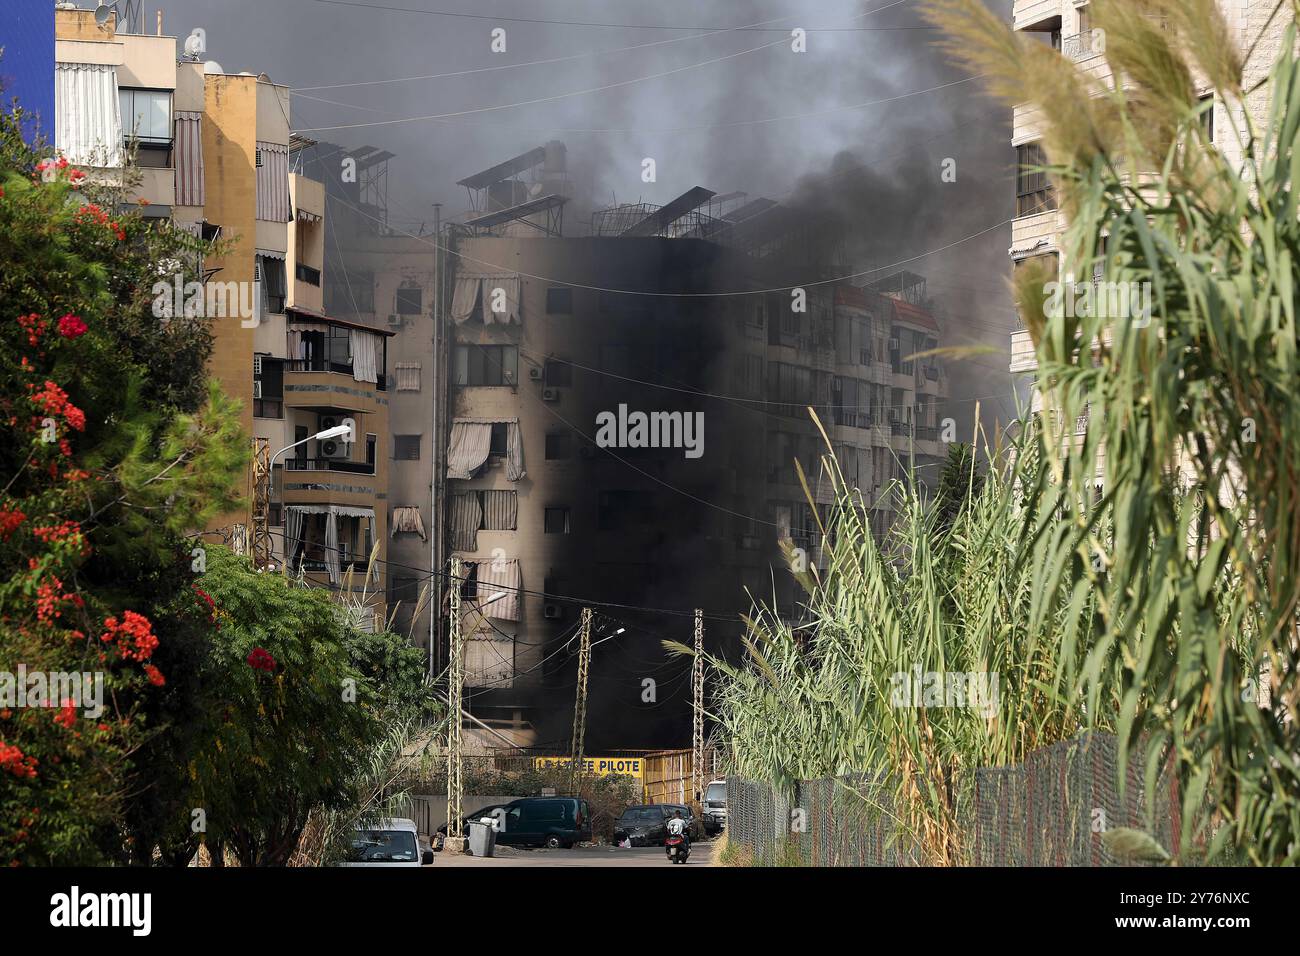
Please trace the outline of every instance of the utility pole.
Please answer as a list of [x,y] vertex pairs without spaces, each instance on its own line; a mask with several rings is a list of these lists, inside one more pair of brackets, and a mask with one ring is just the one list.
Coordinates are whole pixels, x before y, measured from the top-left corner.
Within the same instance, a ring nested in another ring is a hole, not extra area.
[[463,642],[461,628],[461,593],[460,588],[461,560],[453,555],[451,562],[449,635],[450,639],[448,678],[448,710],[447,781],[448,791],[447,810],[448,840],[461,837],[463,766],[461,748],[463,700]]
[[[432,340],[433,358],[431,374],[433,380],[430,392],[433,404],[431,421],[433,438],[431,453],[432,472],[430,478],[430,568],[442,568],[442,545],[445,538],[440,505],[443,496],[439,494],[441,488],[443,436],[440,422],[447,396],[441,358],[443,346],[442,311],[442,284],[443,262],[441,251],[441,203],[433,203],[435,228],[433,332]],[[428,676],[432,680],[437,672],[439,635],[438,630],[438,610],[442,607],[443,583],[440,577],[435,577],[431,584],[433,595],[429,605],[429,628],[427,666]]]
[[585,727],[586,719],[588,678],[591,646],[591,626],[592,612],[589,607],[584,607],[581,612],[580,627],[580,645],[571,752],[571,787],[574,796],[578,796],[584,757]]
[[703,624],[702,609],[696,608],[694,615],[694,658],[692,675],[693,693],[693,742],[692,765],[693,786],[695,798],[702,805],[704,786],[703,750],[704,746],[704,689]]
[[269,529],[269,513],[272,479],[269,449],[269,439],[255,436],[252,440],[253,447],[252,464],[253,498],[252,513],[252,556],[254,567],[258,570],[264,570],[269,567],[274,552]]

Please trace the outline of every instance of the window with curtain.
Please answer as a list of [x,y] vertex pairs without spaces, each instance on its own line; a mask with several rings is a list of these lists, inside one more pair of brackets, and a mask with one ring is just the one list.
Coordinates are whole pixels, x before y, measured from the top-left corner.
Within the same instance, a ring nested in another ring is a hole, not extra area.
[[54,145],[70,163],[87,166],[109,167],[120,166],[122,162],[122,121],[116,69],[113,65],[57,62],[55,66],[55,128]]
[[121,88],[119,92],[121,121],[124,138],[128,141],[137,140],[142,144],[169,145],[172,140],[171,106],[172,96],[171,91],[127,88]]

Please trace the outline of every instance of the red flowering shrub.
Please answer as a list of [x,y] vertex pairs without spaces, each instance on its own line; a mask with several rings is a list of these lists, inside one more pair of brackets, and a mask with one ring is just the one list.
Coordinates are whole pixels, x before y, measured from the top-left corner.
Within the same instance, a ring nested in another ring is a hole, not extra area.
[[72,339],[77,338],[84,334],[88,328],[85,322],[78,316],[70,314],[66,314],[58,321],[58,332],[65,338]]
[[276,662],[270,653],[261,647],[256,647],[249,654],[247,658],[247,662],[249,666],[256,670],[260,670],[269,672],[275,670]]

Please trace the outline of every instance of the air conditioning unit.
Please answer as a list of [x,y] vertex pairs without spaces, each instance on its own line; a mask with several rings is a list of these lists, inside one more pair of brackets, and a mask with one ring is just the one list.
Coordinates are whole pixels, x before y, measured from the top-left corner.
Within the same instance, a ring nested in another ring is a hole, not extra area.
[[255,380],[253,383],[253,399],[262,399],[262,387],[263,383],[259,380]]
[[544,376],[543,369],[537,366],[529,367],[529,378],[533,381],[542,381]]
[[544,605],[544,617],[547,619],[560,619],[564,616],[563,611],[563,606],[557,603],[548,603]]
[[558,401],[560,396],[559,389],[550,387],[542,389],[542,400],[548,402],[553,402]]
[[318,431],[324,431],[338,426],[342,421],[336,416],[328,415],[322,415],[319,419],[319,424]]
[[318,452],[320,458],[340,459],[348,457],[346,444],[338,440],[332,439],[318,442]]
[[388,319],[388,326],[395,328],[401,328],[403,325],[403,317],[398,314],[389,314]]

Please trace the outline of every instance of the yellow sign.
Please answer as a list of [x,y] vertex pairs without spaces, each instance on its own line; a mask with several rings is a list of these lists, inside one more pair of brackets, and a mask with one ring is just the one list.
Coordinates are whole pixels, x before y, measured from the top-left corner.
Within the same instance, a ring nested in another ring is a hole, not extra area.
[[[595,775],[622,775],[637,778],[644,777],[644,759],[637,757],[585,757],[583,761],[585,773]],[[538,757],[533,759],[535,770],[555,767],[568,767],[571,763],[571,757]]]

